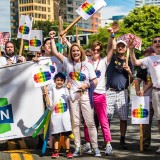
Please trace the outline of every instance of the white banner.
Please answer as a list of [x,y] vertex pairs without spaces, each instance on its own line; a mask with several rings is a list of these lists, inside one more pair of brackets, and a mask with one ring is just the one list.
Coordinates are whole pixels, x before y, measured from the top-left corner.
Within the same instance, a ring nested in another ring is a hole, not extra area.
[[139,96],[132,96],[132,113],[131,111],[132,117],[132,124],[149,124],[149,96],[145,96],[141,97]]
[[25,130],[35,124],[44,112],[43,100],[42,96],[42,92],[40,88],[35,88],[32,77],[32,71],[33,67],[37,65],[32,62],[25,62],[27,63],[23,63],[5,67],[1,67],[0,70],[0,140],[4,140],[18,138],[27,136],[31,136],[30,134],[26,135],[24,133]]
[[84,2],[76,11],[80,16],[82,16],[83,19],[86,20],[88,19],[98,11],[102,8],[107,5],[105,1],[103,0],[88,0]]

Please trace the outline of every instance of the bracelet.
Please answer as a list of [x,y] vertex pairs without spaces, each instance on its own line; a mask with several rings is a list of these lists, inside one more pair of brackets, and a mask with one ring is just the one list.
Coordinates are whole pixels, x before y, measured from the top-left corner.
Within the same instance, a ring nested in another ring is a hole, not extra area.
[[115,36],[115,34],[113,32],[111,35],[111,38],[114,38]]

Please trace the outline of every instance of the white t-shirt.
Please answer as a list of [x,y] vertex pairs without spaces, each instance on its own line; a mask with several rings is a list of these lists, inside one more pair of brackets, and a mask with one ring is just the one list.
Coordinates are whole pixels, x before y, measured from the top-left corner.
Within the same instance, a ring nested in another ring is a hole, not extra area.
[[68,80],[71,84],[71,89],[77,91],[79,86],[84,83],[89,83],[89,80],[91,80],[95,78],[96,78],[96,74],[95,73],[92,65],[86,61],[84,61],[80,63],[73,62],[73,63],[69,61],[69,59],[65,57],[63,62],[64,66],[65,70],[66,68],[67,78]]
[[54,134],[64,132],[70,131],[72,130],[71,123],[69,108],[68,97],[69,99],[69,93],[67,89],[67,88],[62,87],[64,88],[56,89],[53,85],[53,87],[49,92],[50,105],[49,109],[53,110],[52,114],[51,115],[51,121],[53,126],[52,129],[52,134]]
[[0,57],[0,67],[7,65],[7,62],[5,57]]
[[106,86],[105,88],[106,84],[105,75],[108,64],[107,66],[107,59],[106,57],[97,61],[93,62],[95,72],[97,77],[98,83],[95,89],[94,90],[95,93],[97,93],[101,94],[106,93],[106,88],[105,90]]
[[63,68],[61,62],[54,56],[50,57],[39,57],[39,61],[38,64],[41,65],[46,65],[50,67],[51,75],[53,79],[54,77],[58,72],[62,72],[63,70]]
[[154,87],[160,88],[160,55],[155,55],[157,56],[152,56],[146,57],[142,59],[141,60],[143,66],[141,67],[145,68],[148,68],[151,76],[152,82]]

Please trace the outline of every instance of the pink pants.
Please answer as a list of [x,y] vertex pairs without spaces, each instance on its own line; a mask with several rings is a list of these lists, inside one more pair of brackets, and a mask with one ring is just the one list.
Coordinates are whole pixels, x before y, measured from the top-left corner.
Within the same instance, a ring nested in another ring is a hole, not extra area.
[[[112,140],[110,131],[108,119],[106,113],[106,94],[100,94],[94,93],[94,105],[95,111],[97,114],[99,122],[101,126],[102,131],[103,133],[104,141],[107,142]],[[86,142],[90,142],[90,139],[87,126],[84,123],[84,132],[85,140]]]

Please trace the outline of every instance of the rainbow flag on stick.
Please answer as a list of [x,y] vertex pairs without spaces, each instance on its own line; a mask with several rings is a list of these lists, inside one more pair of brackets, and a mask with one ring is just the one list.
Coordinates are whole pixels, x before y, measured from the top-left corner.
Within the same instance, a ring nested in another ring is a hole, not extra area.
[[89,19],[90,17],[102,8],[107,5],[105,1],[103,0],[88,0],[86,1],[75,11],[85,20]]

